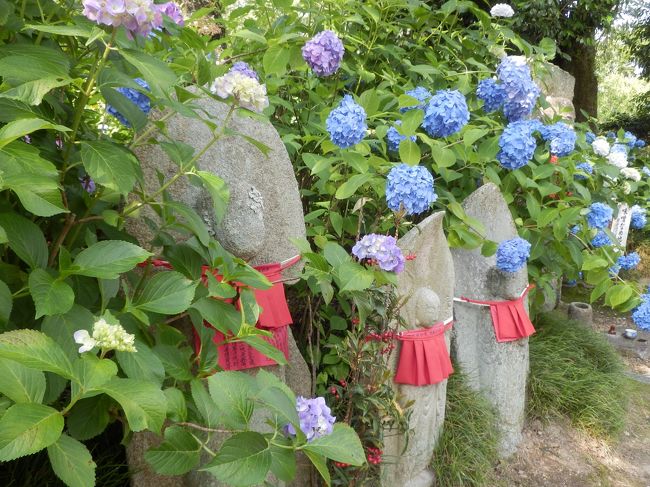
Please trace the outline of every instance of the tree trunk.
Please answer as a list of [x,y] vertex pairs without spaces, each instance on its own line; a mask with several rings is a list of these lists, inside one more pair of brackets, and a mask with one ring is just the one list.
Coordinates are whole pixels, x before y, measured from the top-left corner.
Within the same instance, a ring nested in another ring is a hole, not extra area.
[[[575,92],[573,101],[576,113],[576,121],[584,121],[589,117],[597,117],[598,113],[598,82],[595,71],[596,51],[595,45],[586,45],[577,41],[574,45],[568,46],[563,46],[563,51],[572,57],[569,61],[562,60],[559,65],[575,77]],[[582,113],[586,112],[586,116]]]

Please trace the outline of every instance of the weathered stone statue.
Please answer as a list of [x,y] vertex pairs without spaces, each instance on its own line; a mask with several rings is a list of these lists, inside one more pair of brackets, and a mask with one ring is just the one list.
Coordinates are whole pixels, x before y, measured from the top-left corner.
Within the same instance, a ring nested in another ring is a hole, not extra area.
[[544,65],[544,72],[539,74],[539,78],[538,83],[544,93],[546,100],[550,106],[542,111],[547,117],[559,116],[571,121],[575,120],[575,110],[573,102],[575,83],[575,79],[572,75],[558,67],[550,63]]
[[[223,221],[218,225],[214,217],[212,201],[207,191],[188,182],[186,178],[181,178],[168,188],[173,199],[191,207],[202,217],[210,232],[228,251],[255,266],[288,261],[299,253],[289,239],[305,237],[304,217],[296,179],[286,150],[277,132],[270,123],[234,114],[229,120],[228,127],[233,135],[224,136],[205,151],[196,163],[198,169],[218,175],[227,183],[230,191],[230,201]],[[153,436],[137,434],[129,447],[129,462],[137,472],[132,478],[132,485],[136,487],[188,486],[220,486],[219,482],[207,473],[193,472],[171,484],[166,479],[154,474],[146,465],[142,456],[150,444]],[[264,367],[286,382],[297,395],[311,396],[311,376],[290,332],[288,332],[289,365]],[[187,118],[177,114],[166,121],[166,132],[171,139],[188,144],[198,153],[212,140],[213,132],[202,120]],[[153,192],[159,188],[157,173],[161,173],[167,179],[178,171],[178,167],[158,145],[148,145],[135,150],[141,162],[148,191]],[[201,108],[201,116],[216,126],[216,132],[221,131],[230,109],[229,105],[204,97],[194,103]],[[151,248],[152,232],[140,219],[131,223],[130,230],[145,247]],[[308,460],[299,458],[298,474],[295,485],[307,486],[309,477]],[[299,262],[282,270],[281,280],[299,275],[301,266]],[[268,148],[266,155],[245,137],[255,140]],[[150,209],[141,215],[156,221],[157,217]],[[214,449],[224,438],[216,435]],[[263,429],[262,418],[254,418],[253,422],[259,420],[259,426]],[[247,369],[252,373],[259,369]]]
[[[400,311],[407,329],[391,359],[397,373],[395,386],[398,391],[400,404],[404,405],[413,401],[408,442],[398,433],[387,431],[385,435],[384,463],[382,473],[382,485],[388,487],[431,487],[435,485],[435,476],[429,468],[436,443],[444,421],[446,398],[446,378],[451,372],[451,364],[449,360],[449,331],[453,307],[454,270],[452,257],[442,227],[444,212],[439,212],[430,216],[408,232],[398,243],[405,255],[414,254],[415,259],[406,263],[405,270],[398,275],[398,297],[405,303]],[[408,353],[408,347],[420,347],[413,352],[420,359],[429,359],[428,363],[401,363],[410,358],[399,355]],[[427,357],[418,356],[426,346]],[[416,341],[425,339],[426,344]],[[410,365],[407,371],[401,368]],[[412,385],[413,381],[423,385]]]
[[[482,392],[495,408],[499,416],[498,426],[501,432],[500,452],[504,457],[512,454],[521,440],[529,359],[528,338],[498,343],[489,306],[457,301],[454,307],[456,321],[452,335],[452,346],[456,362],[467,376],[471,387]],[[527,267],[512,273],[505,273],[495,268],[496,256],[484,257],[481,253],[481,248],[472,250],[452,249],[455,271],[455,296],[492,302],[519,299],[528,284]],[[462,203],[467,215],[480,221],[484,226],[487,239],[498,242],[516,237],[517,233],[510,211],[497,186],[490,183],[479,188]],[[527,311],[527,302],[524,297],[523,306]]]

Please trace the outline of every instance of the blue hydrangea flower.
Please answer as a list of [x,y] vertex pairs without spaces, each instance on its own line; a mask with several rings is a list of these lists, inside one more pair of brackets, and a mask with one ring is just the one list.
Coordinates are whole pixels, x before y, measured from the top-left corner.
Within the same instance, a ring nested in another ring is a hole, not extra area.
[[646,209],[641,207],[635,204],[631,209],[631,227],[634,229],[642,229],[647,225],[647,220]]
[[422,126],[429,135],[433,137],[446,137],[458,132],[468,123],[470,116],[465,97],[457,90],[439,90],[429,101],[425,109],[425,113]]
[[609,277],[611,278],[615,278],[619,273],[621,269],[621,266],[617,264],[613,264],[615,265],[610,266],[608,270]]
[[345,95],[338,107],[331,111],[326,121],[326,126],[332,142],[341,148],[348,148],[353,146],[362,141],[366,134],[367,129],[366,118],[367,116],[365,110],[355,102],[351,95]]
[[575,225],[570,229],[570,233],[574,235],[578,234],[581,230],[581,226],[579,225]]
[[510,56],[506,56],[502,60],[497,69],[497,77],[501,81],[506,92],[506,97],[503,111],[509,122],[521,120],[527,117],[532,113],[541,92],[539,88],[533,81],[529,67],[524,59],[520,57]]
[[596,137],[596,135],[592,132],[590,131],[585,134],[586,141],[588,144],[592,144]]
[[642,139],[638,139],[635,144],[635,147],[640,148],[642,148],[646,146],[646,142],[643,140]]
[[625,131],[624,134],[624,139],[628,147],[632,148],[635,147],[636,141],[637,141],[637,137],[629,131]]
[[380,269],[399,273],[404,270],[405,258],[394,237],[390,236],[374,234],[368,234],[356,243],[352,250],[352,254],[361,260],[365,259],[369,259],[376,262]]
[[[581,171],[588,175],[594,174],[593,173],[593,166],[591,163],[587,162],[583,162],[576,165],[576,169]],[[578,180],[584,180],[588,177],[582,174],[576,174],[575,173],[574,178]]]
[[429,90],[423,87],[419,86],[411,90],[405,92],[405,94],[416,99],[421,103],[413,106],[405,107],[400,108],[400,112],[404,113],[410,110],[416,109],[420,109],[424,110],[427,103],[432,96]]
[[433,177],[429,171],[423,166],[415,166],[411,167],[406,164],[399,164],[391,169],[387,177],[386,192],[386,198],[388,206],[393,212],[406,211],[406,214],[419,214],[428,210],[432,203],[436,201],[437,197],[434,188],[434,182]]
[[606,137],[609,139],[615,139],[617,138],[616,134],[612,131],[608,131],[610,132],[607,132]]
[[[327,406],[323,397],[318,397],[309,399],[298,395],[296,402],[296,409],[298,413],[301,431],[304,433],[308,442],[320,437],[328,435],[332,433],[336,418],[331,415],[331,409]],[[295,436],[297,432],[292,424],[288,424],[285,428],[288,434]]]
[[[151,111],[151,106],[149,97],[143,93],[135,89],[123,87],[115,89],[121,94],[138,107],[143,113],[147,114]],[[129,121],[111,105],[107,105],[107,112],[119,120],[121,124],[127,127],[131,127]],[[150,88],[146,81],[140,78],[137,78],[133,80],[143,88],[150,92]]]
[[496,265],[499,270],[506,272],[516,272],[525,266],[527,260],[530,254],[531,244],[527,241],[519,237],[503,241],[499,244],[496,255]]
[[487,78],[479,82],[476,93],[478,98],[484,101],[483,110],[488,113],[493,112],[501,108],[505,101],[507,95],[504,87],[492,78]]
[[617,260],[617,265],[621,268],[625,270],[630,270],[634,269],[639,265],[640,261],[640,256],[637,252],[633,252],[626,255],[620,256]]
[[641,172],[646,176],[650,176],[650,168],[644,166],[641,168]]
[[575,148],[577,136],[573,128],[563,122],[559,122],[554,124],[545,126],[541,129],[542,136],[546,141],[550,141],[550,150],[552,154],[562,157],[570,154]]
[[650,294],[643,294],[641,297],[642,301],[640,305],[634,310],[632,314],[632,318],[637,327],[642,330],[650,331]]
[[[386,133],[387,143],[388,149],[392,151],[398,151],[401,141],[406,139],[406,136],[400,134],[395,127],[390,127]],[[409,137],[411,141],[416,142],[416,136],[414,135]],[[397,120],[394,125],[401,126],[402,122]]]
[[611,207],[602,203],[596,202],[598,203],[592,203],[589,208],[589,211],[586,216],[587,222],[591,228],[602,229],[606,228],[609,224],[612,219],[613,211]]
[[231,66],[230,72],[238,72],[248,77],[259,81],[258,74],[252,69],[248,63],[241,61],[235,63]]
[[593,239],[592,238],[591,245],[595,248],[599,248],[604,246],[611,245],[612,242],[609,236],[604,231],[600,230],[599,230]]
[[620,143],[616,143],[611,146],[610,153],[617,153],[615,152],[626,154],[628,153],[628,147],[625,145]]
[[577,281],[576,279],[572,279],[570,280],[565,280],[564,282],[564,286],[567,287],[576,287],[577,285]]
[[510,122],[504,130],[499,140],[500,149],[497,158],[503,167],[512,170],[518,169],[529,163],[534,154],[537,143],[535,137],[532,135],[531,124],[527,121]]

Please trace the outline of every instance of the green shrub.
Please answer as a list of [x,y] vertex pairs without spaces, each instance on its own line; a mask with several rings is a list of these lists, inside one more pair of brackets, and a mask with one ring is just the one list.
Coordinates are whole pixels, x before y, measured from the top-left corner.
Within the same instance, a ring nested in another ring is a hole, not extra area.
[[600,334],[556,313],[540,315],[537,321],[538,332],[530,338],[530,367],[528,411],[530,416],[543,417],[566,415],[578,427],[598,436],[614,436],[623,429],[627,402],[623,365],[615,349]]
[[466,487],[491,485],[493,467],[497,459],[498,433],[496,429],[496,418],[495,413],[486,399],[467,385],[466,378],[456,367],[456,372],[450,376],[447,387],[447,400],[445,420],[442,434],[435,451],[432,465],[436,476],[438,485],[448,487],[462,486]]

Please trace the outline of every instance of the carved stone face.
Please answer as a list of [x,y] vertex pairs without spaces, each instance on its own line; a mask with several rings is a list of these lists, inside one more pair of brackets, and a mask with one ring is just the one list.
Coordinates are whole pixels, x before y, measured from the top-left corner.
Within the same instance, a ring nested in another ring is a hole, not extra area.
[[521,274],[523,273],[527,273],[525,266],[524,269],[514,273],[506,272],[500,270],[494,266],[489,269],[487,273],[487,285],[491,292],[493,294],[505,300],[513,300],[519,298],[523,289],[521,286],[522,281]]
[[416,289],[415,293],[411,299],[411,303],[414,308],[414,327],[419,328],[427,328],[431,327],[440,320],[440,300],[438,295],[432,290],[426,287],[421,287]]

